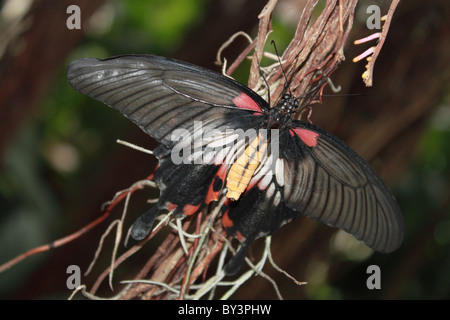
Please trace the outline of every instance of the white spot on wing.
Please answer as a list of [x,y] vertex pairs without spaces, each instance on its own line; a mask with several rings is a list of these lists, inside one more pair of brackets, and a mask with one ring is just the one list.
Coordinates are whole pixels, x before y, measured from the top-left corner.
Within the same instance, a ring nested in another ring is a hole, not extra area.
[[223,164],[226,156],[227,156],[230,151],[231,147],[226,147],[217,152],[216,156],[214,160],[214,164],[219,165]]
[[284,160],[280,158],[277,158],[275,166],[275,172],[276,180],[279,186],[284,186]]
[[260,182],[258,185],[261,190],[265,190],[272,180],[272,171],[269,171]]
[[272,163],[272,157],[264,157],[262,161],[255,172],[255,174],[252,179],[250,183],[251,185],[255,183],[261,179],[263,175],[272,175],[271,167]]
[[279,191],[278,190],[273,201],[273,204],[276,206],[278,206],[281,200],[281,195]]
[[222,136],[217,136],[211,139],[211,142],[208,143],[208,147],[210,148],[214,148],[221,147],[228,145],[229,143],[233,143],[239,136],[238,134],[234,134],[230,135],[223,134]]
[[273,192],[274,194],[276,187],[275,189],[275,184],[273,183],[272,182],[266,192],[266,197],[270,198],[271,196],[272,198]]

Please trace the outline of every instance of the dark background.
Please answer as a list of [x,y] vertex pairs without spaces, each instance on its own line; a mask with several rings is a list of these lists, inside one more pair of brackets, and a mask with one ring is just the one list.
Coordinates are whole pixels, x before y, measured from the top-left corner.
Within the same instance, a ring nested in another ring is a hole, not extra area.
[[[74,232],[100,215],[102,203],[111,199],[116,192],[149,175],[156,163],[152,157],[116,144],[118,138],[152,149],[155,142],[116,112],[75,92],[65,80],[65,66],[72,60],[86,56],[99,58],[128,53],[150,53],[178,58],[218,71],[220,67],[213,65],[217,50],[235,31],[244,30],[252,36],[256,35],[257,17],[265,1],[237,0],[64,1],[66,0],[1,1],[0,45],[0,264],[27,250]],[[351,63],[352,59],[372,44],[353,46],[353,41],[373,33],[366,26],[366,6],[377,3],[386,14],[390,1],[365,1],[358,5],[354,28],[345,51],[346,60],[333,75],[334,83],[342,86],[342,93],[357,93],[362,95],[324,98],[323,104],[314,106],[313,122],[343,139],[374,166],[398,198],[405,220],[405,239],[401,249],[389,255],[375,253],[341,233],[308,219],[300,219],[280,229],[272,239],[272,253],[277,264],[301,281],[307,281],[308,285],[301,287],[269,267],[264,270],[276,280],[284,297],[292,299],[450,299],[450,216],[449,199],[450,123],[449,68],[450,46],[450,5],[448,1],[401,0],[395,14],[387,40],[375,67],[374,86],[366,89],[361,78],[365,62]],[[75,263],[84,271],[92,259],[100,237],[106,227],[104,223],[88,234],[61,248],[29,258],[0,275],[0,297],[6,299],[66,299],[71,292],[66,287],[66,267]],[[300,15],[303,1],[280,0],[274,16],[272,36],[281,52],[288,44]],[[260,277],[254,277],[240,288],[232,298],[249,299],[276,299],[270,283]],[[81,9],[82,30],[68,30],[66,7],[76,3]],[[367,267],[373,264],[381,267],[382,290],[367,290]],[[132,198],[132,210],[136,215],[143,211],[150,191],[144,190]],[[224,52],[232,60],[247,44],[240,38]],[[247,80],[248,65],[244,65],[233,76],[244,84]],[[118,277],[126,279],[140,259],[124,266]],[[110,251],[104,249],[103,267],[97,268],[97,275],[108,264]],[[105,285],[100,294],[110,296],[111,292]],[[257,258],[260,248],[256,243],[252,251]],[[95,276],[82,278],[89,285]]]

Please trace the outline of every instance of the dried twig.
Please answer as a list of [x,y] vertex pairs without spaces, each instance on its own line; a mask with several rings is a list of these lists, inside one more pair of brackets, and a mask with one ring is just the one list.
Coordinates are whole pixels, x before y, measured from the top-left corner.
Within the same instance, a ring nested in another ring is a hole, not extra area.
[[[1,265],[0,266],[0,273],[6,270],[25,259],[35,254],[48,251],[55,248],[63,246],[80,237],[84,234],[88,232],[98,225],[110,216],[111,212],[116,205],[128,195],[124,193],[117,193],[113,200],[107,204],[107,207],[102,215],[90,223],[88,225],[73,233],[60,239],[56,240],[49,244],[43,245],[32,249],[20,255]],[[142,184],[129,190],[129,193],[133,193],[137,190],[142,188]],[[154,185],[154,182],[150,181],[152,175],[145,180],[148,184]]]
[[381,20],[385,21],[381,33],[377,32],[365,38],[354,41],[354,44],[358,45],[375,39],[379,39],[377,45],[372,47],[368,49],[360,55],[354,58],[352,62],[357,62],[367,57],[368,62],[366,66],[366,71],[362,75],[363,80],[367,87],[372,86],[373,82],[373,76],[374,66],[377,58],[382,48],[386,38],[394,12],[400,0],[393,0],[390,7],[387,15],[382,17]]
[[258,17],[260,21],[259,20],[258,34],[255,46],[250,73],[248,84],[249,88],[255,89],[259,80],[260,76],[259,69],[261,60],[263,56],[263,52],[265,43],[271,26],[272,13],[278,0],[269,0]]
[[[344,58],[343,52],[343,48],[353,24],[353,15],[357,0],[347,1],[336,1],[328,1],[324,9],[314,23],[310,24],[311,15],[317,1],[308,1],[304,9],[297,28],[295,36],[282,56],[284,63],[283,68],[288,71],[287,79],[290,91],[296,96],[301,96],[307,92],[314,78],[318,84],[321,77],[328,78]],[[275,71],[268,77],[269,84],[283,81],[281,69]],[[271,101],[277,101],[283,90],[283,86],[279,85],[272,93]],[[309,98],[308,105],[316,101],[320,101],[319,96]],[[316,94],[320,94],[319,90]]]

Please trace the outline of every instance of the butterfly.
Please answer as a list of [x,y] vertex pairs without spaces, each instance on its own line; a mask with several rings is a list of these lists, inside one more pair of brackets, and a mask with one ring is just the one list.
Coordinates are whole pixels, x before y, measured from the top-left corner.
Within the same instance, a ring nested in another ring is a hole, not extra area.
[[370,165],[341,140],[324,130],[308,122],[293,119],[293,115],[299,110],[299,100],[285,91],[278,103],[272,106],[247,86],[213,71],[173,59],[151,55],[126,55],[105,59],[85,58],[71,62],[67,68],[67,79],[74,89],[117,110],[160,143],[153,152],[159,162],[153,178],[160,190],[159,201],[132,224],[131,236],[139,241],[148,235],[159,212],[164,209],[172,211],[175,217],[196,214],[224,193],[226,197],[222,210],[222,223],[228,235],[238,238],[242,243],[236,254],[224,268],[225,274],[232,275],[240,270],[250,245],[255,239],[272,234],[284,224],[303,214],[334,227],[341,228],[377,251],[389,254],[400,246],[404,233],[402,215],[396,199]]

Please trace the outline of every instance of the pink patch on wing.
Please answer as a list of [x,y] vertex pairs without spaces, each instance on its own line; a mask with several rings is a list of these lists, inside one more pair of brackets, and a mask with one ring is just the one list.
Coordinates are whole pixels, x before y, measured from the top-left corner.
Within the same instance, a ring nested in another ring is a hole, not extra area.
[[305,144],[310,147],[316,147],[317,145],[317,139],[319,135],[318,133],[306,129],[302,129],[296,128],[298,129],[292,129],[291,133],[292,137],[294,134],[292,131],[294,131]]
[[241,93],[240,95],[236,97],[232,100],[235,105],[240,108],[245,109],[261,112],[262,111],[260,106],[254,100],[244,93]]

